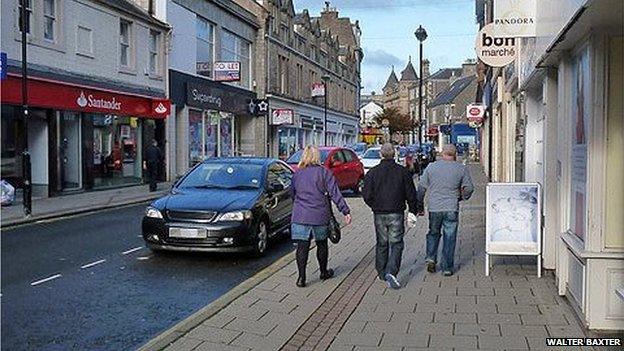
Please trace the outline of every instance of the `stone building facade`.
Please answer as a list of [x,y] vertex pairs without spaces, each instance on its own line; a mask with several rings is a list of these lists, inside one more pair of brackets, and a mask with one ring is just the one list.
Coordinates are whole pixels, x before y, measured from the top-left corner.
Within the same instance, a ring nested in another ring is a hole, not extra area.
[[[264,35],[263,42],[257,46],[258,61],[264,63],[259,66],[258,77],[264,77],[264,82],[257,84],[259,97],[268,99],[271,111],[292,111],[292,119],[278,124],[271,115],[267,116],[265,126],[266,154],[284,158],[308,144],[327,145],[341,145],[353,143],[357,140],[358,131],[361,51],[360,42],[361,31],[357,22],[353,23],[349,18],[340,17],[337,10],[327,5],[318,17],[312,17],[306,9],[296,14],[291,0],[259,0],[255,6],[246,0],[239,0],[239,4],[249,4],[247,8],[256,14],[262,26],[259,32]],[[327,118],[325,119],[324,96],[312,97],[312,86],[322,84],[327,77]]]
[[26,25],[28,61],[28,99],[29,115],[27,133],[23,129],[21,85],[21,41],[20,0],[1,1],[1,51],[7,55],[7,78],[2,80],[2,139],[2,177],[18,188],[23,182],[21,152],[27,149],[31,155],[33,196],[54,196],[72,192],[139,184],[143,181],[142,161],[145,146],[155,138],[162,146],[165,141],[165,120],[169,112],[166,89],[168,58],[167,44],[171,28],[147,10],[127,1],[61,0],[27,2],[28,20]]

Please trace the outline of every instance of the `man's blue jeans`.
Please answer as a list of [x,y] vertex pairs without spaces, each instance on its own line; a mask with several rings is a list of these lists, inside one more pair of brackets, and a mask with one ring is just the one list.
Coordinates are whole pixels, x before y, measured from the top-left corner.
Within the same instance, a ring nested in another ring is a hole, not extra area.
[[404,235],[404,213],[393,213],[391,214],[374,214],[374,221],[376,232],[376,269],[379,276],[383,277],[388,273],[396,276],[400,268],[404,243],[403,239]]
[[429,232],[426,237],[427,245],[426,252],[426,260],[429,261],[437,262],[437,255],[440,238],[443,234],[444,239],[443,243],[442,254],[441,269],[444,271],[449,271],[453,272],[454,264],[454,256],[458,223],[459,213],[454,211],[447,212],[429,212]]

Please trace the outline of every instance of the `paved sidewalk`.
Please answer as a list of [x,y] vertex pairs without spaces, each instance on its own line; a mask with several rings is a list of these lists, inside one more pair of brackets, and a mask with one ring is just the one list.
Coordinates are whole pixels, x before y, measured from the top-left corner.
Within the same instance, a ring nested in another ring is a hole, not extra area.
[[4,206],[0,209],[1,225],[3,227],[11,226],[28,223],[40,220],[51,219],[59,217],[121,206],[149,201],[164,195],[171,189],[171,183],[159,183],[157,192],[148,192],[148,185],[140,185],[107,190],[93,191],[66,195],[48,198],[33,199],[32,214],[29,218],[24,217],[22,202],[20,197],[12,206]]
[[172,330],[160,337],[177,333],[178,339],[169,345],[150,344],[146,349],[187,350],[335,350],[415,350],[428,348],[438,350],[515,350],[538,349],[558,350],[545,347],[545,337],[584,337],[584,333],[567,301],[557,295],[554,276],[548,272],[540,279],[536,277],[534,258],[505,257],[497,259],[489,277],[484,276],[484,229],[485,177],[476,165],[470,165],[477,190],[473,198],[462,206],[456,261],[458,272],[452,277],[426,273],[424,266],[424,241],[428,224],[426,219],[419,220],[417,227],[407,233],[402,267],[399,278],[405,286],[399,290],[392,290],[376,278],[374,267],[374,241],[372,215],[360,199],[348,199],[354,214],[354,225],[346,228],[341,244],[330,247],[330,266],[336,268],[337,277],[324,282],[319,282],[315,255],[311,254],[308,270],[310,285],[303,289],[295,287],[296,265],[291,261],[217,312],[201,318],[192,328]]

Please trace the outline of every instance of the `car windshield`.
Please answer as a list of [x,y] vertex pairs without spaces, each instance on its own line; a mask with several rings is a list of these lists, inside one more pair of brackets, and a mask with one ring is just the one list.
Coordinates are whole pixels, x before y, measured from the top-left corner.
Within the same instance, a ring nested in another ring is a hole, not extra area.
[[363,156],[364,159],[381,159],[380,150],[381,149],[370,149],[366,151]]
[[[286,162],[289,164],[297,164],[301,161],[302,153],[303,155],[303,150],[299,150],[289,157]],[[325,162],[328,156],[329,152],[326,150],[320,150],[321,162],[321,164]]]
[[255,164],[214,163],[206,163],[198,166],[191,171],[178,186],[181,188],[210,188],[233,189],[243,189],[247,188],[254,189],[258,188],[262,185],[263,166]]
[[357,153],[364,153],[367,149],[367,145],[365,144],[357,144],[353,146],[353,150]]

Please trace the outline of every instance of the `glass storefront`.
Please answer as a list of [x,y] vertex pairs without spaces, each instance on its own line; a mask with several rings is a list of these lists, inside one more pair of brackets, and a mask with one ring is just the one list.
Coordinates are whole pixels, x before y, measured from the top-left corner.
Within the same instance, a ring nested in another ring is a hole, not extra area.
[[18,138],[20,108],[16,106],[2,105],[1,110],[1,162],[0,166],[1,172],[1,178],[10,182],[15,186],[19,178],[21,178],[21,166],[20,159],[18,156],[19,151]]
[[144,129],[148,130],[147,135],[154,135],[155,122],[147,123],[140,119],[135,117],[98,114],[86,114],[85,117],[91,121],[93,127],[92,135],[93,141],[91,174],[93,178],[93,187],[98,188],[141,183],[143,174],[142,160],[143,145],[150,140],[144,140]]
[[215,157],[228,157],[233,156],[233,149],[234,137],[233,139],[234,118],[233,114],[216,111],[209,111],[189,110],[189,166],[193,166],[198,163],[208,158]]

